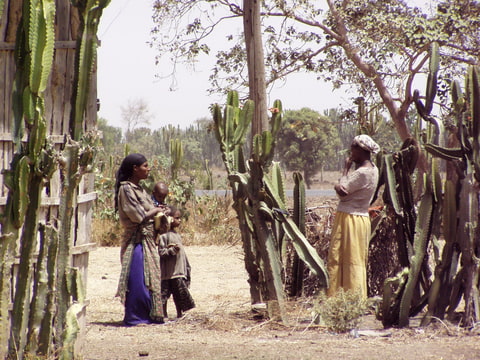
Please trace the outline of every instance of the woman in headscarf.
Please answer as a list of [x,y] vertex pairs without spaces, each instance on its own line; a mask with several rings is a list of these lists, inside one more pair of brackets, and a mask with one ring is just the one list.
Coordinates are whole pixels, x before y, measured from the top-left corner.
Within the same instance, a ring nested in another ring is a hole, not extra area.
[[123,161],[117,173],[115,191],[115,207],[119,214],[120,221],[125,229],[121,246],[121,256],[122,268],[117,293],[125,307],[124,323],[129,326],[152,323],[164,323],[161,297],[161,283],[160,260],[154,240],[154,226],[153,217],[163,209],[154,206],[150,196],[139,184],[141,180],[146,179],[150,171],[147,160],[142,154],[129,154]]
[[[333,227],[328,256],[327,267],[329,278],[329,287],[327,293],[330,296],[334,295],[339,289],[357,291],[365,298],[367,297],[367,273],[366,269],[367,261],[368,243],[371,232],[371,226],[368,209],[377,185],[379,174],[378,169],[372,161],[371,156],[379,151],[379,146],[367,135],[359,135],[354,138],[351,147],[351,156],[346,159],[342,177],[334,188],[340,200],[338,205]],[[355,163],[355,169],[351,172],[351,166]]]

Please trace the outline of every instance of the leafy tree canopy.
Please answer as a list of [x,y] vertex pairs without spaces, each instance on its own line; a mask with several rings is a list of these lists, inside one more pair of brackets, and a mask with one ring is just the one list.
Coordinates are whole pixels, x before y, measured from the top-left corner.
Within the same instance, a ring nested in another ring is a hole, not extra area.
[[340,143],[337,131],[334,125],[330,122],[328,118],[309,108],[304,108],[297,111],[290,110],[285,112],[284,117],[284,124],[278,135],[277,152],[278,160],[289,170],[303,172],[306,185],[310,188],[313,176],[319,172],[329,159],[334,155],[336,146]]
[[[480,58],[480,4],[476,1],[459,0],[430,2],[436,5],[432,15],[417,7],[410,6],[411,1],[393,0],[373,0],[315,1],[301,0],[290,1],[268,0],[263,2],[263,34],[264,38],[267,85],[282,79],[295,72],[313,72],[317,78],[332,82],[335,87],[349,87],[354,97],[362,96],[369,105],[382,104],[390,115],[401,138],[407,138],[411,134],[405,121],[412,99],[415,79],[427,71],[430,45],[437,41],[441,48],[441,70],[439,86],[440,99],[445,101],[446,84],[466,63],[478,63]],[[201,54],[210,54],[209,35],[220,29],[225,30],[224,23],[242,16],[241,1],[158,0],[154,4],[154,27],[152,43],[158,50],[159,55],[169,54],[174,64],[184,60],[193,61]],[[247,89],[246,62],[242,34],[228,33],[224,38],[230,44],[216,53],[217,61],[211,76],[212,91],[227,91],[242,85]]]

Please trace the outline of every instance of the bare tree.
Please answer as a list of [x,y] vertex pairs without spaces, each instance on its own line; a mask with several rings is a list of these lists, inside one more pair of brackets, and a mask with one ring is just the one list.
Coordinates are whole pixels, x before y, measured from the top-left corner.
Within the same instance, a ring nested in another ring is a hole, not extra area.
[[132,100],[130,99],[125,107],[121,106],[121,117],[122,121],[126,126],[126,130],[125,137],[127,142],[128,142],[132,133],[135,129],[141,125],[146,126],[150,125],[152,116],[150,113],[147,102],[143,99],[136,99]]

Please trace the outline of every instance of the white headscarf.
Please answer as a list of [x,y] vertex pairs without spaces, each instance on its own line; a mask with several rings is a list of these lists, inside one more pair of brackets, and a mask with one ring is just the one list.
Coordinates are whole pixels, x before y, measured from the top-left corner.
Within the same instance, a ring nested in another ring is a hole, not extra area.
[[361,148],[374,154],[378,153],[380,149],[379,145],[369,136],[365,134],[361,134],[361,135],[356,136],[353,140],[352,144],[356,144],[361,147]]

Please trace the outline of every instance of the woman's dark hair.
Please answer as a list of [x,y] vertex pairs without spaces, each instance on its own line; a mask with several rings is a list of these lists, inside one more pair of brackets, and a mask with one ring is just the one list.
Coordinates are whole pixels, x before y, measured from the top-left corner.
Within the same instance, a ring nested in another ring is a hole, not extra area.
[[115,193],[115,210],[118,210],[118,194],[121,182],[128,180],[132,176],[133,172],[133,167],[142,165],[143,163],[148,162],[144,155],[136,153],[132,153],[134,154],[130,154],[124,158],[116,174]]

